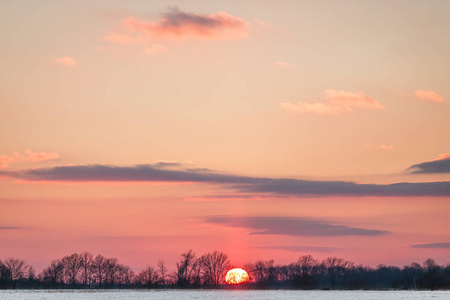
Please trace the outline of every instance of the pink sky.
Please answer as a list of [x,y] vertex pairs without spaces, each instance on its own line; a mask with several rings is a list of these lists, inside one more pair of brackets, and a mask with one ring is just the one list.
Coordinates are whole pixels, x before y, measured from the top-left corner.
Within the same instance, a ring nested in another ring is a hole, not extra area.
[[162,1],[145,2],[112,0],[104,3],[22,2],[11,1],[1,7],[1,52],[3,75],[0,79],[0,259],[11,257],[23,258],[40,270],[55,259],[74,252],[87,251],[112,256],[138,270],[163,258],[172,270],[180,254],[191,248],[198,254],[218,250],[226,252],[236,267],[260,259],[274,259],[276,263],[289,263],[308,253],[319,259],[334,255],[372,266],[380,264],[402,265],[432,257],[442,264],[449,263],[450,239],[450,121],[449,97],[450,43],[448,36],[450,13],[448,1],[345,2],[304,0],[291,2],[261,1],[193,1],[177,3]]

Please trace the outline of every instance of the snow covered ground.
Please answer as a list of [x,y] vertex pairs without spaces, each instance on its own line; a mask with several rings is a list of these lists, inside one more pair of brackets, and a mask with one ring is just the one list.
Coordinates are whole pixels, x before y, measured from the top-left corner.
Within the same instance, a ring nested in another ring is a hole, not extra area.
[[450,299],[450,291],[303,291],[281,290],[260,291],[253,290],[249,291],[229,290],[139,290],[43,290],[23,290],[15,291],[8,290],[4,291],[0,291],[0,299],[15,300],[105,300],[124,300],[128,299],[139,300],[143,299],[161,300],[195,299],[204,300],[253,299],[272,299],[277,300],[286,299],[331,300],[379,300],[392,299],[396,300],[411,299],[423,300],[428,299]]

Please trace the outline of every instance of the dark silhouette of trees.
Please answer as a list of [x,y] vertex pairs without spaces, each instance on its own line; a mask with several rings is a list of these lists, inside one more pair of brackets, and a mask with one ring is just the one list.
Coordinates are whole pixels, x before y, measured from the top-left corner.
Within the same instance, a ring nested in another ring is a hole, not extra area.
[[61,263],[64,271],[64,283],[69,284],[67,285],[75,286],[77,282],[78,276],[82,267],[82,263],[80,255],[79,256],[76,252],[74,254],[66,256],[61,259]]
[[141,272],[139,273],[138,277],[138,281],[141,286],[148,288],[152,288],[156,286],[158,284],[159,280],[159,276],[156,270],[152,267],[149,266]]
[[42,274],[43,281],[46,285],[46,287],[53,287],[55,288],[64,283],[63,279],[64,269],[62,264],[60,260],[59,259],[57,260],[53,260],[50,265],[50,266],[44,269],[43,272],[43,276]]
[[80,257],[81,267],[81,273],[80,275],[82,279],[82,283],[86,286],[84,287],[89,287],[92,282],[92,265],[93,259],[94,259],[92,254],[88,252],[83,252],[78,256]]
[[214,251],[213,253],[209,253],[205,254],[199,259],[199,264],[202,272],[203,284],[211,286],[218,286],[219,284],[223,284],[225,275],[229,267],[230,263],[227,255],[222,252]]
[[2,279],[4,275],[5,280],[12,289],[16,289],[17,287],[17,282],[27,277],[28,275],[29,267],[24,260],[22,260],[14,258],[7,258],[2,264],[2,268],[3,270]]
[[[225,274],[230,268],[230,261],[225,253],[218,251],[203,254],[198,258],[191,249],[182,254],[180,259],[176,264],[176,271],[168,274],[168,269],[163,260],[159,260],[156,267],[148,266],[142,271],[136,275],[130,267],[122,264],[115,258],[108,258],[101,255],[94,256],[88,252],[76,253],[54,260],[37,277],[34,268],[21,259],[11,258],[0,260],[0,289],[31,288],[152,288],[168,287],[183,288],[223,287]],[[250,281],[243,286],[247,288],[276,288],[309,289],[414,289],[424,290],[450,289],[450,264],[443,266],[439,265],[432,259],[427,259],[423,264],[412,263],[401,268],[395,266],[379,265],[375,268],[356,264],[343,258],[329,257],[319,261],[308,255],[303,255],[295,262],[285,265],[275,265],[273,260],[260,260],[244,266],[249,275]]]
[[94,259],[92,263],[92,272],[94,281],[98,287],[102,287],[106,278],[106,272],[107,264],[108,264],[107,260],[104,256],[100,255],[97,255]]
[[6,267],[0,259],[0,289],[4,289],[8,288],[8,284],[10,275]]
[[163,287],[164,286],[166,285],[166,275],[168,271],[168,270],[165,264],[164,260],[159,260],[157,264],[157,266],[159,273],[160,277],[160,281]]
[[319,262],[310,255],[305,255],[300,257],[297,263],[296,271],[297,275],[296,282],[297,286],[302,288],[307,289],[315,288],[317,284],[317,276],[316,275]]
[[175,275],[176,281],[176,285],[179,287],[186,287],[190,285],[192,283],[194,272],[196,265],[196,260],[195,255],[192,250],[188,250],[188,251],[182,254],[179,262],[177,262],[176,267],[176,271]]
[[326,276],[331,286],[329,287],[334,290],[340,283],[341,285],[343,280],[348,270],[353,268],[353,262],[351,262],[341,258],[331,257],[325,258],[322,263],[323,268],[326,272]]
[[248,270],[252,276],[259,287],[269,287],[273,285],[275,279],[274,274],[274,260],[265,261],[259,260],[253,264],[248,266]]
[[52,288],[64,287],[77,288],[87,288],[92,287],[111,288],[124,286],[128,286],[134,284],[134,273],[130,267],[120,264],[116,258],[107,258],[99,254],[94,258],[92,254],[87,251],[82,253],[69,255],[57,260],[53,260],[49,266],[45,268],[40,276],[41,280],[45,287]]
[[434,260],[430,258],[425,261],[423,265],[424,271],[420,279],[421,285],[427,289],[433,290],[441,288],[445,286],[445,279],[446,281],[445,273],[445,269],[439,266]]
[[118,282],[118,272],[120,268],[120,264],[119,266],[118,261],[116,258],[107,258],[105,262],[105,284],[109,287],[114,287]]
[[119,264],[117,269],[116,280],[116,284],[119,286],[128,286],[132,284],[134,280],[135,276],[133,271],[130,267],[125,265]]

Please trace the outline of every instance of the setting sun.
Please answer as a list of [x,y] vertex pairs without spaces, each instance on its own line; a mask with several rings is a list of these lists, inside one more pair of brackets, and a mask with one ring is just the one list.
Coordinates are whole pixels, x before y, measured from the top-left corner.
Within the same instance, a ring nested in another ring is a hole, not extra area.
[[249,277],[247,272],[244,270],[240,268],[236,268],[229,270],[226,275],[225,280],[227,284],[239,284],[244,283],[249,281]]

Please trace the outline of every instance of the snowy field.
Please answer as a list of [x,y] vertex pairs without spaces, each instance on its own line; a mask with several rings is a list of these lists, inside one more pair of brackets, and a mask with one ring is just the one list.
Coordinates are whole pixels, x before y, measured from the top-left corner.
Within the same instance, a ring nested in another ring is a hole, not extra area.
[[276,300],[287,299],[330,300],[364,300],[393,299],[397,300],[404,299],[416,299],[420,300],[431,299],[450,299],[450,291],[300,291],[282,290],[260,291],[243,291],[233,290],[229,291],[221,290],[146,290],[91,290],[87,291],[83,290],[70,291],[66,290],[36,290],[21,291],[0,291],[0,299],[17,300],[54,300],[58,299],[69,300],[89,300],[128,299],[139,300],[150,299],[154,300],[183,299],[215,300],[242,299],[272,299]]

